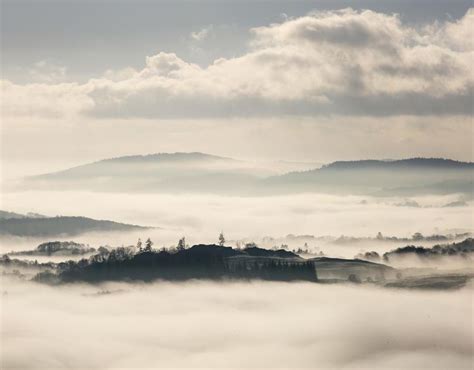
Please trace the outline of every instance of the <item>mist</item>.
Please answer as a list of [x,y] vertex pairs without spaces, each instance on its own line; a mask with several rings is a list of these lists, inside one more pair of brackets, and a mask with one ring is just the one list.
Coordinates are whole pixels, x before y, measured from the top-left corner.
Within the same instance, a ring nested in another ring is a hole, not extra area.
[[99,285],[72,285],[52,287],[26,282],[21,283],[2,279],[2,368],[156,368],[160,367],[261,368],[435,368],[470,369],[472,365],[472,287],[453,292],[425,293],[350,286],[333,286],[304,283],[216,283],[206,282],[137,284],[115,283]]
[[1,5],[2,65],[0,112],[0,369],[153,369],[161,368],[324,369],[474,369],[474,152],[473,107],[474,76],[472,72],[474,7],[468,0],[404,1],[235,1],[69,1],[3,0]]
[[[388,236],[409,237],[417,231],[425,235],[445,233],[472,231],[472,202],[463,207],[442,207],[447,204],[458,199],[459,195],[413,197],[422,207],[397,207],[406,198],[381,198],[354,196],[342,196],[318,194],[302,194],[287,196],[257,197],[237,197],[210,195],[185,195],[106,193],[67,191],[61,192],[31,191],[25,192],[4,193],[2,199],[2,209],[19,212],[35,212],[52,216],[85,216],[160,228],[136,233],[100,233],[81,235],[76,237],[64,236],[57,240],[72,240],[95,247],[107,244],[113,246],[135,244],[137,239],[151,237],[157,246],[176,244],[179,237],[185,236],[189,243],[200,243],[215,242],[220,231],[224,232],[228,241],[244,240],[259,242],[265,235],[277,238],[290,234],[323,236],[328,235],[337,237],[341,235],[367,237],[374,237],[379,231]],[[351,257],[367,248],[360,244],[326,247],[323,241],[308,243],[311,248],[319,248],[331,255]],[[1,251],[32,249],[37,245],[50,239],[1,238]],[[380,243],[379,253],[401,245]],[[289,246],[302,248],[302,243]]]

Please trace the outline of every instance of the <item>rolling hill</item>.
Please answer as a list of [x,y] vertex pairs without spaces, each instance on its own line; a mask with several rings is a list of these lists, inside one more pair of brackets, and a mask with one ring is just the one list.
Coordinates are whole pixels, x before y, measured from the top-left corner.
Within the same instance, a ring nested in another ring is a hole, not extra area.
[[432,158],[412,158],[408,159],[390,161],[372,160],[337,162],[326,165],[319,169],[301,172],[294,172],[268,178],[264,181],[267,187],[276,193],[291,192],[318,192],[364,194],[387,196],[402,195],[439,194],[463,193],[472,195],[474,172],[474,162],[460,162],[446,159]]
[[27,188],[68,189],[84,189],[96,191],[164,192],[171,193],[187,192],[224,193],[254,188],[259,177],[270,175],[275,172],[255,168],[254,164],[229,158],[194,152],[195,153],[164,153],[145,155],[129,156],[102,160],[57,172],[26,178],[24,184]]
[[161,153],[142,156],[129,156],[103,160],[53,173],[26,178],[24,184],[27,188],[74,189],[100,191],[134,192],[197,193],[252,195],[283,194],[313,192],[375,195],[382,196],[407,196],[423,194],[443,194],[462,193],[472,197],[474,173],[474,163],[435,158],[413,158],[398,160],[377,160],[339,161],[314,169],[277,175],[269,169],[248,162],[200,153]]

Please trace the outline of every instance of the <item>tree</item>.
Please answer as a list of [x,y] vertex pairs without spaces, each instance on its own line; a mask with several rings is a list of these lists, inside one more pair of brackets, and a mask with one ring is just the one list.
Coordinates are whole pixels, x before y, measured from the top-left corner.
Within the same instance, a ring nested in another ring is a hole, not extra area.
[[7,264],[11,262],[11,261],[10,257],[6,254],[4,254],[1,259],[2,263],[6,263]]
[[148,238],[145,243],[145,248],[143,249],[147,252],[151,252],[153,243],[150,238]]
[[142,250],[142,242],[140,238],[139,238],[136,246],[139,251],[141,252]]
[[183,237],[178,241],[177,250],[180,251],[185,250],[186,246],[185,237]]
[[99,254],[104,255],[105,255],[109,254],[109,250],[105,247],[104,246],[100,246],[98,249]]
[[415,232],[417,233],[413,234],[412,239],[416,241],[420,241],[424,239],[424,236],[419,232]]
[[224,246],[225,242],[225,238],[223,233],[222,231],[219,235],[219,244],[220,246]]

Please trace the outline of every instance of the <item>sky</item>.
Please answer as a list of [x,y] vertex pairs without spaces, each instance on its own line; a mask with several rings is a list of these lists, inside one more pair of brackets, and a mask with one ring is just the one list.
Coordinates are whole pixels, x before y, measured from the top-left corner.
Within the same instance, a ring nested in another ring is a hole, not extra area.
[[344,159],[428,157],[444,157],[469,161],[473,159],[472,91],[474,75],[472,70],[473,50],[472,23],[474,16],[470,1],[156,1],[17,1],[1,0],[1,152],[2,178],[45,172],[108,157],[159,152],[196,151],[254,160],[289,160],[321,163]]

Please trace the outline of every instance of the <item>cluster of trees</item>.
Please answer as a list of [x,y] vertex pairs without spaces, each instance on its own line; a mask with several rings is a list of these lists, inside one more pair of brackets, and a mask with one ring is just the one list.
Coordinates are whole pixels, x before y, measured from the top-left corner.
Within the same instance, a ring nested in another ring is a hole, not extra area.
[[434,242],[439,241],[439,242],[468,237],[470,235],[469,233],[455,234],[441,235],[437,234],[431,235],[426,236],[419,232],[414,233],[410,238],[401,238],[390,236],[384,236],[381,232],[377,232],[376,239],[382,241],[396,241],[394,242],[401,241],[430,241]]
[[54,254],[57,255],[79,255],[92,253],[96,252],[96,249],[83,244],[76,243],[72,241],[52,241],[40,244],[36,249],[32,250],[13,252],[8,253],[11,255],[43,255],[50,256]]
[[354,257],[357,259],[359,259],[373,261],[379,261],[381,257],[380,256],[378,252],[374,251],[368,251],[370,252],[360,253]]
[[151,252],[152,250],[153,243],[151,239],[149,238],[147,239],[145,243],[145,247],[143,247],[143,244],[140,238],[139,237],[136,247],[139,252]]
[[[173,280],[202,279],[257,279],[286,281],[297,280],[316,281],[316,275],[314,264],[310,261],[303,260],[291,252],[282,250],[276,251],[254,248],[239,250],[221,245],[196,245],[187,249],[185,239],[181,238],[178,243],[178,247],[172,252],[165,250],[153,250],[151,240],[147,240],[144,247],[138,241],[137,245],[141,247],[137,253],[135,249],[123,247],[114,249],[110,251],[105,248],[96,255],[77,262],[70,261],[58,265],[59,279],[63,281],[87,281],[122,280],[127,279],[148,281],[156,279]],[[220,243],[224,243],[223,233]]]
[[[139,238],[136,245],[136,249],[137,249],[139,253],[144,252],[150,252],[153,250],[152,248],[154,244],[152,240],[149,237],[145,242],[145,246],[143,246],[143,244],[140,238]],[[179,239],[175,249],[178,251],[182,251],[189,247],[184,236],[183,237]],[[226,240],[222,231],[218,237],[218,245],[220,246],[224,246],[226,241]],[[161,248],[162,251],[166,250],[166,248]]]
[[339,244],[345,244],[354,243],[362,241],[406,242],[418,242],[422,241],[435,242],[446,242],[451,240],[455,240],[464,239],[472,236],[472,233],[461,233],[441,235],[439,234],[428,235],[424,235],[419,232],[414,233],[411,237],[407,238],[402,238],[394,236],[386,236],[379,232],[378,232],[375,237],[354,237],[346,236],[342,235],[333,242]]
[[313,261],[303,261],[299,262],[291,261],[287,261],[283,259],[258,259],[260,260],[250,261],[240,260],[229,265],[229,276],[234,278],[247,279],[257,279],[277,281],[291,281],[296,280],[313,281],[317,281],[317,276]]
[[457,256],[466,257],[473,253],[474,253],[474,238],[468,238],[460,242],[448,244],[439,244],[427,249],[426,247],[410,245],[398,248],[385,253],[381,256],[375,251],[371,251],[359,254],[355,258],[374,261],[379,261],[383,258],[384,261],[389,261],[391,258],[405,256],[432,257],[451,256]]
[[[158,249],[153,248],[154,242],[149,238],[144,242],[140,239],[133,246],[112,248],[105,246],[99,247],[94,255],[77,261],[68,261],[47,265],[25,262],[25,264],[44,267],[35,277],[35,281],[54,283],[81,281],[97,282],[111,280],[136,280],[149,281],[157,279],[170,280],[205,279],[257,279],[281,281],[303,280],[310,281],[317,280],[314,263],[310,261],[304,260],[294,253],[283,249],[275,250],[260,249],[255,243],[248,243],[243,250],[224,246],[226,242],[223,232],[218,235],[217,244],[188,246],[185,237],[180,238],[176,246],[168,250],[164,248]],[[13,266],[16,261],[5,255],[0,262],[4,266]],[[46,251],[56,250],[58,245],[54,244],[41,247]]]
[[383,256],[384,260],[388,261],[391,257],[400,256],[415,255],[421,257],[429,257],[452,256],[457,256],[466,257],[474,252],[474,238],[468,238],[463,241],[458,243],[454,243],[442,245],[436,245],[431,248],[426,248],[419,246],[408,246],[396,249],[386,253]]
[[0,258],[0,266],[6,267],[19,268],[45,268],[52,269],[56,268],[57,264],[52,262],[38,263],[38,261],[36,260],[32,261],[16,259],[17,258],[10,258],[9,255],[5,254]]

